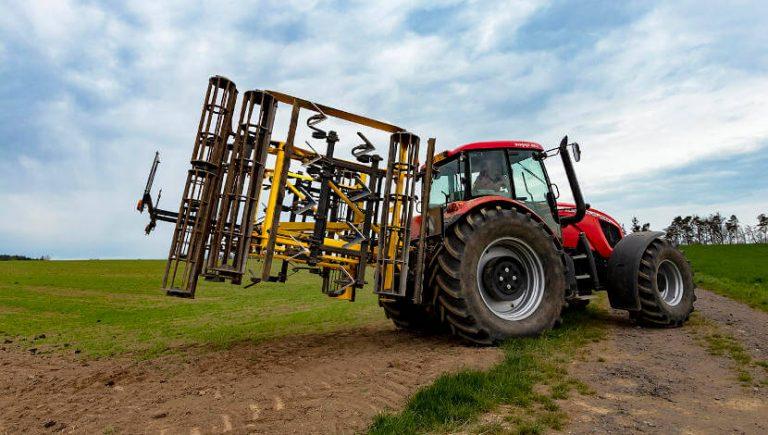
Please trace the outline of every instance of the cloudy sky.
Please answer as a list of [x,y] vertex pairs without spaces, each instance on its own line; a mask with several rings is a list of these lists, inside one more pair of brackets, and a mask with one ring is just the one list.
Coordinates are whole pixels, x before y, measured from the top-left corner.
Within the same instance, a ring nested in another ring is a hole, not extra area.
[[[395,123],[424,137],[437,136],[440,150],[477,140],[528,139],[553,147],[565,133],[582,144],[583,160],[577,167],[587,201],[627,223],[634,214],[662,229],[675,214],[723,212],[751,222],[759,212],[768,212],[768,2],[538,1],[408,1],[356,2],[304,1],[204,2],[197,8],[184,1],[81,2],[48,0],[44,1],[3,1],[0,16],[0,252],[68,258],[157,258],[165,256],[171,232],[167,225],[147,237],[142,234],[146,218],[134,211],[154,150],[161,150],[163,161],[155,184],[165,190],[161,205],[177,209],[207,78],[218,73],[234,80],[240,91],[256,88],[279,90]],[[558,170],[553,169],[561,187],[568,186]]]

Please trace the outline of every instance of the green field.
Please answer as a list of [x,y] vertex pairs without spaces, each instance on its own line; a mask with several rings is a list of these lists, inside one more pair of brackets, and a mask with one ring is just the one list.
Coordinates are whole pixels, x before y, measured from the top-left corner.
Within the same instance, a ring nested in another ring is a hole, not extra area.
[[697,285],[748,304],[753,307],[768,312],[768,244],[758,244],[756,245],[691,245],[682,247],[685,254],[691,262],[695,275]]
[[128,353],[141,357],[151,357],[167,351],[190,345],[206,345],[221,347],[241,340],[257,340],[299,333],[322,332],[376,322],[384,322],[385,318],[370,291],[361,291],[355,303],[331,300],[320,292],[320,278],[304,272],[291,277],[287,284],[263,283],[248,289],[221,283],[201,282],[195,300],[167,297],[159,288],[165,262],[154,260],[110,261],[14,261],[0,262],[0,337],[43,351],[79,351],[88,356],[105,356]]
[[[195,301],[166,297],[159,287],[165,261],[153,260],[118,260],[112,261],[0,261],[0,336],[18,342],[26,342],[40,351],[77,350],[88,356],[105,356],[126,353],[147,357],[188,345],[208,345],[220,347],[242,340],[258,340],[290,334],[327,331],[385,320],[369,289],[360,292],[357,303],[330,300],[319,292],[320,280],[316,275],[301,274],[291,277],[287,285],[265,283],[246,289],[226,284],[202,282]],[[692,263],[698,285],[768,311],[768,244],[759,245],[687,246],[682,248]]]
[[[320,278],[303,272],[291,277],[288,284],[265,283],[246,289],[221,283],[201,282],[196,301],[166,297],[159,287],[165,261],[153,260],[97,261],[18,261],[0,262],[0,337],[26,349],[35,348],[39,352],[78,352],[91,358],[125,354],[144,359],[193,346],[221,348],[240,341],[258,341],[291,334],[323,332],[386,321],[370,289],[360,292],[357,303],[330,300],[320,292]],[[603,311],[593,308],[584,313],[570,313],[561,327],[538,338],[513,340],[503,346],[505,360],[488,371],[468,371],[445,375],[410,398],[403,411],[378,417],[370,430],[375,433],[416,433],[442,431],[498,432],[498,428],[477,426],[477,416],[502,404],[513,405],[507,420],[522,432],[535,433],[561,428],[566,418],[554,401],[568,395],[571,390],[587,394],[589,388],[568,377],[565,366],[587,342],[600,339],[604,328]],[[698,285],[768,311],[768,245],[739,245],[735,246],[687,246],[683,248],[694,268]]]

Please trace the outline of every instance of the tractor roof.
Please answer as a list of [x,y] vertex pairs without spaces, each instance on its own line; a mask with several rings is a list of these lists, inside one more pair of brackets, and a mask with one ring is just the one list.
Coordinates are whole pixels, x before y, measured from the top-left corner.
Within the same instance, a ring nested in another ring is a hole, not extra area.
[[519,149],[543,151],[543,147],[537,143],[528,141],[512,140],[505,141],[495,141],[475,142],[462,145],[452,150],[445,151],[436,156],[436,161],[443,160],[465,151],[485,150],[496,149]]

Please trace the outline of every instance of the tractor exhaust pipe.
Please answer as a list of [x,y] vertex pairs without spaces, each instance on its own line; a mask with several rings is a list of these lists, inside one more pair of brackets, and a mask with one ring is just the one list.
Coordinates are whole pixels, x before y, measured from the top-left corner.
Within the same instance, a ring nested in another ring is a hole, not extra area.
[[[584,217],[589,205],[585,203],[581,191],[568,149],[568,138],[566,135],[562,140],[558,148],[574,199],[576,207],[576,213],[572,216],[561,217],[560,221],[561,225],[566,225],[579,223]],[[578,161],[580,158],[580,152],[578,144],[574,144],[574,152]]]

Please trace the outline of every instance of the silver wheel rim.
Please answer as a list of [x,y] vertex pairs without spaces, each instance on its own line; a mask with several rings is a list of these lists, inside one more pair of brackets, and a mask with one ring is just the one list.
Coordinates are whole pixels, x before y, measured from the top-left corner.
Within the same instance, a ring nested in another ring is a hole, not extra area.
[[668,306],[675,306],[679,304],[682,299],[683,293],[683,280],[681,272],[675,263],[669,260],[663,260],[659,265],[657,275],[657,287],[661,298]]
[[535,312],[540,305],[543,298],[545,287],[545,277],[543,265],[538,255],[528,244],[517,238],[507,237],[498,239],[487,246],[481,255],[477,265],[476,276],[477,284],[482,300],[491,312],[498,317],[510,321],[517,321],[525,319]]

